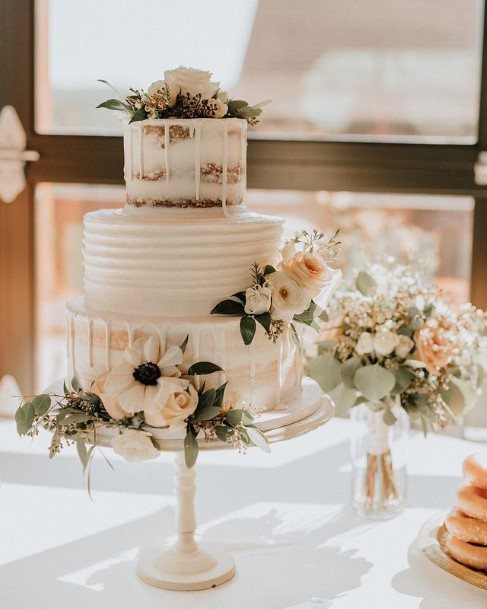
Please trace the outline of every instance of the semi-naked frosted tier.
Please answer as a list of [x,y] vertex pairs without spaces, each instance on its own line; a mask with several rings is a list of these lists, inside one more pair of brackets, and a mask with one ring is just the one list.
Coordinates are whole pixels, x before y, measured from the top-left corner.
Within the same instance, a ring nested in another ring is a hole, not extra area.
[[280,247],[283,219],[240,211],[233,218],[226,218],[220,209],[189,210],[131,209],[123,210],[100,210],[86,214],[84,222],[84,281],[86,304],[92,308],[119,313],[162,316],[176,318],[199,317],[207,315],[217,303],[250,284],[251,280],[250,269],[252,263],[274,264]]
[[226,208],[243,203],[246,187],[246,141],[247,122],[242,119],[149,119],[128,125],[124,132],[125,177],[127,194],[127,203],[136,207],[147,206],[180,208],[193,207],[207,208],[214,207]]
[[123,350],[137,338],[155,334],[159,335],[162,346],[179,345],[189,335],[184,365],[188,366],[197,361],[211,361],[219,365],[224,371],[204,378],[208,386],[215,386],[228,381],[227,396],[233,395],[260,410],[285,409],[286,404],[300,395],[302,372],[301,358],[290,336],[286,332],[275,344],[267,338],[262,328],[258,328],[254,341],[248,347],[243,344],[240,334],[238,318],[225,318],[206,316],[181,320],[133,315],[120,315],[89,309],[82,298],[77,298],[68,304],[68,375],[77,374],[85,387],[89,387],[96,376],[118,364],[123,356]]

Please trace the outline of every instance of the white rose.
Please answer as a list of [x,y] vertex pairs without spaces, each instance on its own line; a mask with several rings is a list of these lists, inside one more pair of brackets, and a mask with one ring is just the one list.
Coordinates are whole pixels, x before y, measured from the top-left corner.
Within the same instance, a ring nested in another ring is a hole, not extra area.
[[272,319],[282,320],[286,322],[290,322],[295,314],[299,314],[305,311],[309,307],[311,300],[309,292],[300,286],[283,271],[276,271],[267,276],[267,283],[270,287],[272,291],[272,304],[271,315]]
[[159,394],[157,406],[151,405],[148,409],[144,409],[144,416],[147,424],[154,427],[159,427],[168,426],[173,429],[177,429],[185,427],[185,420],[195,411],[198,404],[198,393],[192,385],[189,385],[187,389],[175,390],[169,384],[166,391],[162,387]]
[[407,336],[403,335],[400,335],[398,344],[395,349],[395,352],[398,357],[405,359],[408,355],[415,344],[413,340]]
[[245,298],[246,302],[244,311],[249,314],[259,315],[270,310],[272,292],[271,288],[265,285],[264,286],[256,285],[247,289],[245,293]]
[[217,94],[217,99],[224,103],[225,105],[228,101],[228,95],[226,91],[220,90],[219,90]]
[[114,451],[123,457],[128,461],[142,461],[157,458],[160,452],[154,446],[149,435],[145,431],[126,428],[128,429],[124,429],[113,438],[111,444]]
[[374,349],[377,354],[385,356],[393,352],[399,343],[399,337],[396,333],[389,330],[383,326],[378,328],[376,333],[374,337]]
[[300,286],[308,291],[313,298],[319,295],[322,289],[331,283],[333,276],[333,272],[322,257],[316,253],[299,252],[291,259],[285,259],[281,265],[281,269]]
[[211,106],[214,112],[214,118],[221,118],[226,115],[228,110],[228,106],[219,99],[212,99],[210,102],[210,106]]
[[191,97],[201,94],[202,98],[210,99],[219,90],[219,83],[211,82],[211,78],[212,74],[210,72],[197,69],[182,66],[172,70],[166,70],[164,73],[166,83],[179,86],[183,95],[189,93]]
[[148,95],[152,97],[156,97],[163,96],[167,101],[167,106],[172,107],[175,105],[178,95],[180,91],[180,87],[172,83],[168,83],[162,79],[151,84],[148,90]]
[[355,350],[358,355],[363,355],[368,354],[372,352],[374,348],[374,342],[373,335],[368,332],[363,332],[360,336],[356,345]]

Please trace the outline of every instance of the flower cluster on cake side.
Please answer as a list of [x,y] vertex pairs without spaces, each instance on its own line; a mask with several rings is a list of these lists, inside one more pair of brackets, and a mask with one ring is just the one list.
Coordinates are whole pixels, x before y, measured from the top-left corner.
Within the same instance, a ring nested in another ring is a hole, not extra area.
[[183,358],[188,338],[180,345],[170,345],[163,351],[158,334],[145,338],[139,338],[124,350],[123,359],[117,366],[98,375],[87,390],[74,377],[68,387],[65,383],[62,394],[42,394],[25,401],[16,412],[17,431],[20,435],[35,436],[41,427],[51,432],[50,458],[60,452],[65,446],[75,443],[88,481],[89,467],[98,436],[109,428],[114,431],[111,443],[113,450],[131,462],[155,458],[160,454],[154,429],[186,430],[183,442],[187,467],[192,467],[198,455],[198,435],[209,441],[218,439],[242,450],[252,444],[268,450],[266,437],[254,424],[255,412],[233,396],[225,396],[226,383],[209,388],[200,379],[224,371],[212,362],[197,362],[185,368]]
[[[179,118],[183,119],[206,118],[239,118],[247,120],[249,124],[253,125],[257,123],[263,107],[268,101],[251,106],[246,101],[229,99],[227,92],[220,88],[220,83],[212,81],[212,72],[181,66],[174,69],[164,71],[164,78],[151,84],[146,91],[139,89],[130,88],[130,94],[124,97],[116,91],[118,98],[111,98],[99,104],[98,108],[106,108],[117,112],[130,123],[150,118],[156,119]],[[100,80],[112,88],[107,81]]]
[[324,234],[316,230],[310,232],[303,230],[286,242],[280,253],[280,260],[276,268],[270,265],[261,266],[255,262],[251,270],[251,284],[215,306],[210,313],[215,314],[240,317],[240,332],[245,345],[250,345],[255,335],[258,323],[263,327],[269,339],[275,342],[285,329],[289,329],[299,344],[299,337],[295,324],[303,324],[318,331],[318,318],[326,318],[325,307],[341,276],[341,271],[334,269],[328,264],[335,259],[340,249],[339,229],[327,240]]
[[310,363],[309,372],[327,393],[331,393],[339,401],[338,406],[345,410],[361,403],[367,403],[375,412],[382,412],[384,422],[392,425],[395,421],[393,406],[398,405],[404,409],[412,420],[420,422],[425,433],[432,428],[442,428],[452,421],[460,418],[474,402],[481,389],[486,361],[487,335],[487,314],[467,303],[458,310],[451,305],[443,292],[433,287],[425,287],[420,278],[411,268],[392,263],[388,265],[373,265],[368,273],[363,271],[358,274],[354,286],[336,293],[330,305],[332,318],[325,328],[318,356]]

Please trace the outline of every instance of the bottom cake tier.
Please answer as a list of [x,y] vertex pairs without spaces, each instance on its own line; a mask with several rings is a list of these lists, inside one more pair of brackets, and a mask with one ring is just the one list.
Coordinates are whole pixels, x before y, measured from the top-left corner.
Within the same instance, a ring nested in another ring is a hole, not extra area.
[[[188,319],[143,317],[117,314],[91,309],[85,306],[83,298],[79,297],[67,305],[68,339],[68,376],[77,375],[86,390],[97,376],[119,364],[122,359],[124,350],[137,338],[158,334],[163,350],[171,345],[179,345],[188,337],[184,366],[200,361],[210,361],[220,366],[224,370],[215,375],[214,386],[228,382],[227,395],[233,396],[260,411],[283,410],[301,394],[302,358],[289,332],[283,333],[275,343],[268,339],[260,325],[250,346],[244,345],[240,333],[240,319],[236,317],[205,317]],[[212,382],[210,377],[206,385],[211,386]]]

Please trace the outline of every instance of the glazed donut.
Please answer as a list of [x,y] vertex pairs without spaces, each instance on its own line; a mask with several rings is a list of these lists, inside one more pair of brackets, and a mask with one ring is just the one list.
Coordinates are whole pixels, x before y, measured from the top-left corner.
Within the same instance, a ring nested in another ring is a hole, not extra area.
[[472,518],[476,518],[483,521],[487,521],[487,490],[475,487],[476,486],[468,485],[461,488],[457,491],[457,504],[461,511]]
[[459,540],[485,546],[487,546],[487,522],[474,518],[468,516],[458,510],[454,510],[445,518],[445,524],[446,528],[451,535]]
[[487,489],[487,452],[486,452],[469,455],[465,460],[463,466],[463,472],[467,482],[481,489]]
[[465,542],[455,538],[450,533],[446,533],[444,540],[445,549],[450,556],[459,562],[470,567],[481,570],[487,570],[487,547],[483,546],[479,546]]

